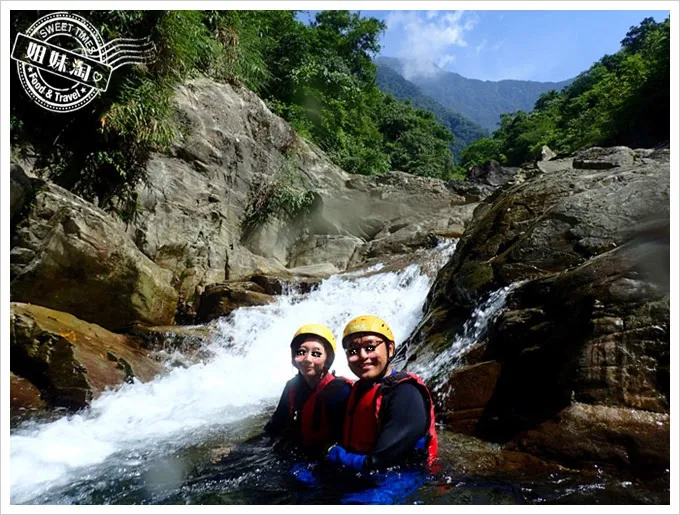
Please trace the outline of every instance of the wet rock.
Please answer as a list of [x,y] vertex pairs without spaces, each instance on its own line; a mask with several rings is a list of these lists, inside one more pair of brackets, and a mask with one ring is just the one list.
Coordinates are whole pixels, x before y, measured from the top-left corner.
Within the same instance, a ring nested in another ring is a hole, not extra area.
[[12,372],[10,372],[10,423],[12,427],[17,425],[25,420],[34,419],[38,419],[46,416],[48,406],[41,396],[40,390],[27,379],[17,376]]
[[159,361],[168,367],[181,367],[185,368],[201,361],[205,362],[213,358],[214,354],[209,347],[215,337],[215,328],[208,325],[196,325],[192,326],[137,326],[131,329],[127,335],[138,343],[143,348],[149,351],[150,356]]
[[178,351],[182,353],[189,353],[198,349],[210,343],[214,335],[214,328],[204,325],[197,325],[195,326],[137,326],[131,329],[127,335],[136,339],[144,349],[158,351],[158,350],[169,351]]
[[12,238],[11,299],[18,302],[29,302],[71,313],[79,318],[113,330],[120,330],[134,323],[155,325],[173,323],[178,296],[170,283],[171,275],[143,255],[126,235],[122,223],[84,200],[53,184],[47,182],[37,194],[26,216],[18,224]]
[[14,219],[15,217],[33,197],[34,193],[34,188],[32,182],[25,173],[22,167],[17,164],[12,163],[10,167],[10,219]]
[[285,294],[293,290],[303,293],[308,293],[319,284],[320,280],[312,277],[306,278],[302,278],[291,275],[281,277],[277,276],[257,275],[253,275],[248,280],[258,285],[263,289],[263,292],[269,295],[278,295]]
[[104,390],[133,380],[148,381],[154,378],[161,369],[160,364],[148,357],[148,353],[128,337],[110,332],[102,327],[82,321],[69,314],[39,306],[19,303],[10,303],[10,365],[12,372],[29,381],[41,392],[41,397],[51,407],[82,408]]
[[504,189],[496,199],[488,199],[477,208],[473,222],[462,238],[452,259],[442,270],[428,297],[428,306],[446,306],[448,323],[456,325],[465,321],[476,304],[492,291],[513,282],[547,275],[578,266],[594,256],[631,240],[630,228],[649,220],[669,218],[669,169],[666,163],[651,161],[646,164],[584,174],[581,170],[567,169],[559,173],[541,174],[523,183]]
[[[492,291],[514,284],[503,309],[490,321],[483,355],[469,360],[464,353],[459,359],[482,370],[481,362],[497,362],[500,372],[492,381],[480,374],[478,392],[458,385],[475,367],[438,372],[436,385],[442,392],[450,380],[457,388],[440,404],[452,427],[499,441],[513,441],[516,435],[551,421],[573,403],[668,414],[670,377],[669,334],[669,170],[667,161],[649,157],[626,162],[627,150],[615,149],[609,153],[596,150],[586,156],[615,156],[619,166],[585,171],[554,160],[555,170],[530,176],[524,183],[509,185],[478,206],[472,224],[461,239],[451,260],[440,272],[427,298],[425,317],[407,343],[409,368],[426,367],[459,333],[472,312]],[[638,428],[623,421],[618,428],[621,438],[633,438]]]
[[473,476],[480,478],[487,477],[497,478],[502,477],[545,477],[549,474],[561,471],[561,466],[552,462],[535,456],[528,452],[506,448],[498,444],[488,442],[472,436],[442,430],[438,431],[439,451],[440,458],[455,475],[466,477]]
[[620,469],[626,469],[642,476],[661,474],[670,467],[670,418],[668,414],[651,413],[638,410],[575,403],[560,412],[556,417],[518,435],[506,448],[530,453],[551,460],[557,460],[568,466],[584,467],[588,463],[610,464]]
[[256,284],[248,282],[249,283],[221,283],[207,286],[200,299],[200,304],[197,313],[197,322],[207,322],[219,317],[228,315],[237,308],[251,306],[259,306],[271,303],[275,299],[271,296],[264,293],[262,288]]
[[357,248],[363,244],[362,239],[352,236],[311,235],[295,246],[294,253],[290,259],[289,268],[294,268],[302,266],[317,264],[321,262],[333,264],[339,270],[343,270],[347,268],[349,262]]
[[484,416],[484,411],[494,395],[496,387],[501,371],[501,364],[495,361],[488,361],[455,369],[446,383],[437,389],[434,397],[441,420],[451,430],[471,435],[476,433],[477,422]]

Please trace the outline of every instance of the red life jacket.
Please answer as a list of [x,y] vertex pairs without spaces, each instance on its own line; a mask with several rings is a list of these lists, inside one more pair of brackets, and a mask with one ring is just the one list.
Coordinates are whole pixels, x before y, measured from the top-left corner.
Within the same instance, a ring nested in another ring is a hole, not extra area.
[[331,437],[332,430],[328,414],[326,410],[326,400],[336,394],[338,389],[347,384],[351,387],[353,382],[343,377],[336,378],[332,373],[328,372],[305,402],[299,411],[295,411],[294,400],[296,395],[294,386],[290,388],[289,393],[290,417],[295,421],[301,443],[306,447],[314,447],[332,444]]
[[428,415],[428,428],[425,437],[425,451],[427,455],[427,464],[431,465],[438,455],[438,442],[435,427],[434,404],[428,388],[420,378],[412,373],[397,372],[377,383],[359,397],[357,383],[352,390],[348,401],[347,414],[344,424],[342,445],[349,451],[362,454],[368,454],[374,450],[380,428],[380,411],[384,394],[390,389],[403,382],[408,382],[417,387],[425,402]]

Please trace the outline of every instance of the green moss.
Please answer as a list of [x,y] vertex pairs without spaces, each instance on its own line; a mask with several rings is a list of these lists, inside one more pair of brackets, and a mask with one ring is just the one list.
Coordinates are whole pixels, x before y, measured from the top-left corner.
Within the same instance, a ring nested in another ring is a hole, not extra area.
[[487,285],[494,281],[494,271],[491,263],[474,262],[470,273],[465,276],[465,285],[468,290],[472,292],[477,292],[482,290]]

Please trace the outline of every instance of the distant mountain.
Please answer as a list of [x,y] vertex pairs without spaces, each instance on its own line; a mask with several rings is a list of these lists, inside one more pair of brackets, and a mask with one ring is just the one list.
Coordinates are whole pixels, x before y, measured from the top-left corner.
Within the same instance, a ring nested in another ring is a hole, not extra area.
[[479,138],[489,136],[488,131],[477,124],[445,107],[433,99],[423,94],[416,85],[408,81],[391,68],[386,66],[378,66],[377,82],[380,90],[393,95],[400,101],[409,100],[414,107],[427,110],[433,113],[440,123],[451,130],[454,136],[454,142],[451,147],[456,161],[461,151],[471,143]]
[[[553,89],[559,91],[574,80],[573,79],[557,82],[543,82],[514,80],[486,81],[466,78],[456,73],[448,72],[428,63],[413,63],[402,59],[387,57],[378,57],[375,62],[379,70],[389,68],[417,86],[423,94],[430,97],[451,110],[462,115],[492,132],[498,128],[501,114],[521,110],[530,112],[540,95]],[[427,69],[423,70],[425,64]]]

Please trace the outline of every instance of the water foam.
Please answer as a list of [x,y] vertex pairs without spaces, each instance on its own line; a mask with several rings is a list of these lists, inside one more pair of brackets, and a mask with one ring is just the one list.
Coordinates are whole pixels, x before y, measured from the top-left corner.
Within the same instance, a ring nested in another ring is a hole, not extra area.
[[[286,381],[293,376],[288,343],[299,326],[312,322],[326,324],[338,338],[348,320],[362,314],[374,314],[389,321],[398,342],[403,341],[418,323],[431,281],[415,264],[399,272],[380,273],[362,278],[333,276],[321,283],[318,289],[306,295],[281,295],[271,305],[238,309],[229,317],[214,322],[214,340],[209,346],[214,358],[186,368],[177,368],[149,383],[132,383],[103,394],[81,413],[49,423],[22,427],[10,437],[10,489],[13,503],[27,502],[55,486],[71,484],[91,475],[98,464],[120,459],[122,467],[139,458],[139,450],[178,447],[195,443],[212,429],[270,409],[277,400]],[[454,244],[446,243],[432,254],[440,267],[453,251]],[[337,374],[352,377],[343,354],[338,353],[334,366]]]

